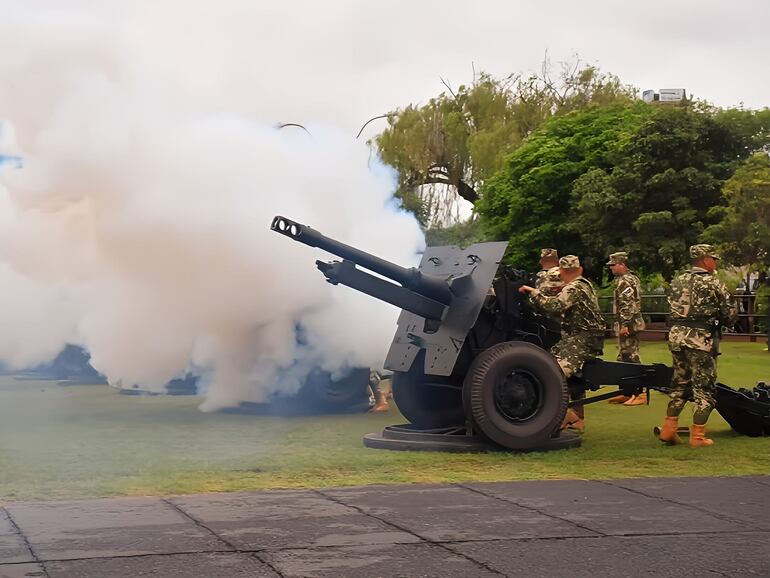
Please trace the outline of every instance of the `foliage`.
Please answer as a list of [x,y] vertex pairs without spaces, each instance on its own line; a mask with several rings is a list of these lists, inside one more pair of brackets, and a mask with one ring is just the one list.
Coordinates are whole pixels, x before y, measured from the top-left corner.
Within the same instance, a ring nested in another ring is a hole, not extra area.
[[466,247],[475,243],[485,241],[484,237],[477,218],[471,218],[471,219],[448,226],[438,226],[427,229],[425,233],[427,246],[457,245],[462,247]]
[[770,304],[770,287],[766,284],[762,284],[757,289],[755,294],[754,311],[756,314],[755,323],[757,332],[767,332],[768,330],[767,320],[770,313],[768,305]]
[[707,227],[715,224],[719,216],[712,207],[725,203],[720,190],[742,159],[770,142],[770,116],[764,111],[720,110],[688,101],[677,105],[614,105],[592,108],[549,120],[506,159],[506,167],[489,180],[477,209],[491,236],[512,241],[511,260],[533,266],[539,247],[556,245],[564,253],[578,253],[594,278],[601,279],[604,259],[612,251],[625,250],[631,254],[631,265],[641,273],[658,271],[667,277],[688,262],[687,246],[697,242]]
[[770,265],[770,158],[766,152],[759,152],[748,158],[725,183],[722,191],[726,206],[714,208],[712,215],[721,217],[721,221],[711,226],[704,232],[703,240],[718,245],[724,259],[735,265],[744,266],[746,278],[761,266]]
[[[574,181],[592,169],[610,169],[615,162],[619,144],[628,141],[653,110],[643,102],[630,105],[618,104],[591,108],[550,119],[519,148],[506,158],[505,167],[488,181],[484,188],[484,196],[476,206],[490,238],[510,240],[508,259],[519,266],[533,267],[537,261],[539,248],[546,246],[555,246],[565,253],[584,255],[583,246],[578,233],[565,226],[572,217],[569,207]],[[584,265],[593,266],[600,276],[606,254],[600,260],[584,261]]]
[[597,104],[605,104],[619,101],[628,102],[635,96],[635,89],[621,84],[617,77],[602,73],[593,66],[583,66],[578,59],[571,63],[563,64],[556,79],[552,78],[552,67],[548,61],[544,62],[541,73],[525,77],[512,75],[500,80],[482,72],[470,85],[462,85],[456,91],[447,85],[447,90],[424,105],[413,105],[391,112],[388,116],[389,127],[374,139],[382,160],[398,170],[399,184],[396,195],[406,208],[414,212],[424,225],[435,225],[452,220],[452,213],[458,196],[474,204],[480,198],[479,187],[490,176],[502,167],[503,158],[548,118]]
[[669,285],[668,280],[659,273],[655,273],[639,274],[642,292],[648,294],[668,291]]
[[661,272],[668,276],[688,262],[688,246],[697,242],[707,226],[714,223],[716,215],[711,208],[722,203],[721,186],[732,174],[738,162],[758,146],[754,112],[748,111],[718,111],[705,106],[686,103],[679,106],[650,106],[652,114],[625,143],[618,143],[615,163],[611,168],[598,167],[575,180],[571,200],[572,218],[567,228],[579,235],[589,254],[600,256],[621,248],[628,251],[641,270]]

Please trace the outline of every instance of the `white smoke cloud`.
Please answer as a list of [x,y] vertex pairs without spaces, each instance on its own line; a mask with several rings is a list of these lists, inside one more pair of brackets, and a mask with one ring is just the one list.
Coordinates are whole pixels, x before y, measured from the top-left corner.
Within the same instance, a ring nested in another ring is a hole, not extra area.
[[[402,264],[413,264],[424,240],[414,219],[395,210],[390,200],[395,180],[353,136],[310,118],[294,119],[293,101],[313,98],[309,93],[287,101],[272,78],[253,74],[270,56],[256,52],[248,34],[271,25],[263,20],[250,28],[237,15],[254,16],[251,2],[230,2],[227,9],[192,10],[187,2],[103,4],[101,12],[71,2],[65,9],[5,7],[0,25],[0,118],[5,119],[0,137],[0,156],[23,155],[23,168],[0,167],[0,324],[0,358],[18,368],[50,359],[67,341],[82,344],[91,352],[93,365],[115,383],[160,387],[192,366],[206,373],[208,410],[263,398],[278,387],[297,388],[306,370],[318,365],[333,372],[347,366],[381,364],[399,311],[347,289],[326,285],[312,261],[328,256],[268,231],[271,218],[277,213],[312,226],[333,237]],[[312,136],[297,128],[275,129],[276,121],[304,122]],[[304,344],[297,345],[296,327],[304,329]]]

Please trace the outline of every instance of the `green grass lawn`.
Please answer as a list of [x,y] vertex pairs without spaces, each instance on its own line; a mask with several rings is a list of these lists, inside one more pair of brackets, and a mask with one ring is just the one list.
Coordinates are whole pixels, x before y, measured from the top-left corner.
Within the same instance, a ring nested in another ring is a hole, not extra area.
[[[749,438],[734,434],[716,412],[712,417],[708,428],[717,445],[696,451],[688,446],[666,447],[653,437],[652,428],[662,422],[667,398],[654,393],[650,406],[624,407],[600,403],[587,407],[587,429],[582,448],[548,453],[514,454],[507,453],[455,454],[386,451],[363,448],[362,435],[403,420],[398,413],[288,418],[226,414],[204,414],[197,410],[200,398],[123,396],[107,386],[59,386],[54,383],[0,378],[0,501],[182,493],[277,488],[298,488],[387,483],[429,483],[531,479],[770,474],[770,438]],[[751,387],[759,380],[770,379],[770,355],[761,344],[724,343],[719,368],[719,380],[734,387]],[[644,362],[670,362],[665,343],[644,343],[642,353]],[[614,357],[614,344],[607,344],[608,359]],[[687,409],[682,422],[686,424],[692,413]]]

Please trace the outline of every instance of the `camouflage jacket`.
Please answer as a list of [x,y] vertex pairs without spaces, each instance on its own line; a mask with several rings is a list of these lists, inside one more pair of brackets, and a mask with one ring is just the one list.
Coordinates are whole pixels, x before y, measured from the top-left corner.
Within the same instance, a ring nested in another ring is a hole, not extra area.
[[560,277],[558,267],[553,267],[551,268],[542,270],[537,273],[535,279],[535,288],[549,296],[555,296],[561,291],[565,284]]
[[615,315],[615,319],[617,328],[627,327],[632,334],[639,332],[645,328],[645,324],[641,312],[640,294],[641,294],[640,282],[638,278],[634,273],[630,271],[617,277],[614,293],[613,311]]
[[582,333],[588,333],[595,336],[603,335],[605,330],[605,323],[600,311],[595,291],[590,281],[580,276],[564,286],[557,296],[548,296],[540,290],[532,291],[532,298],[535,304],[550,315],[561,316],[562,321],[561,325],[562,335],[572,335]]
[[676,277],[672,282],[668,299],[671,310],[671,328],[669,334],[669,342],[674,350],[684,347],[706,351],[715,351],[715,337],[719,327],[735,323],[737,316],[736,307],[727,289],[715,275],[701,268],[693,267],[692,269]]

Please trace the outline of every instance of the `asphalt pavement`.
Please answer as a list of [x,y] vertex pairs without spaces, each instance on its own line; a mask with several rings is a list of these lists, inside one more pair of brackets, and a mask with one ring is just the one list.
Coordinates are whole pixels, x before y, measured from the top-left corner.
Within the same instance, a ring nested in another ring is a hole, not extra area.
[[657,478],[599,481],[566,480],[442,485],[394,485],[300,491],[279,490],[242,493],[108,499],[66,502],[9,503],[0,508],[0,578],[41,577],[59,578],[208,577],[425,577],[566,576],[570,578],[609,576],[770,576],[770,476],[723,478]]

